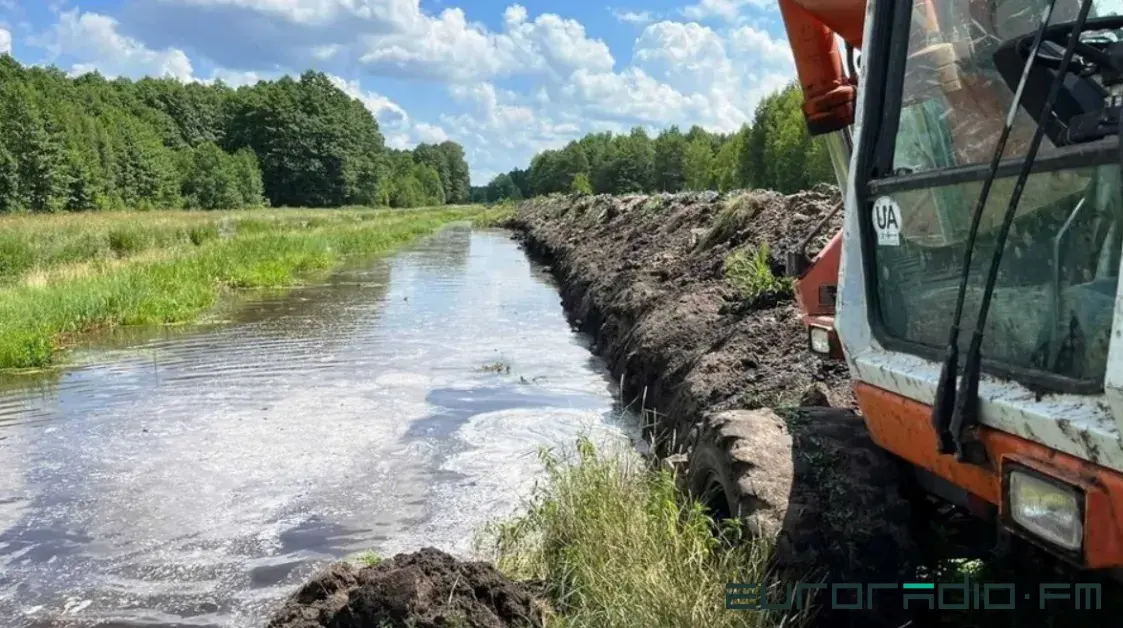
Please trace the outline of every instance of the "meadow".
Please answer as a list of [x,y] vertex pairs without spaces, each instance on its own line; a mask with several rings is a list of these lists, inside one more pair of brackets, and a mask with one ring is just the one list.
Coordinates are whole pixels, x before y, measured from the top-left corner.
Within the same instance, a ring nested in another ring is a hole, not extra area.
[[0,216],[0,370],[38,369],[54,365],[77,334],[112,326],[181,323],[190,321],[212,308],[225,291],[252,288],[281,288],[295,285],[315,272],[334,268],[347,257],[381,255],[454,221],[478,219],[484,210],[473,205],[401,210],[355,208],[333,209],[261,209],[202,212],[180,211],[18,214]]

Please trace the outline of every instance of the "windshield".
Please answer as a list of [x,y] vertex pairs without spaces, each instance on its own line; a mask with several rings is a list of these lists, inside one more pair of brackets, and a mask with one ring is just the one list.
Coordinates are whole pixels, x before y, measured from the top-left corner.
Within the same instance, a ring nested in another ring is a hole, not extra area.
[[[1102,166],[1032,174],[1027,181],[1007,243],[986,326],[983,357],[1013,366],[1098,382],[1104,377],[1123,237],[1123,226],[1118,163]],[[994,52],[1004,40],[1036,30],[1045,6],[1043,2],[957,0],[948,2],[914,4],[909,53],[893,163],[896,173],[931,172],[990,161],[1014,93],[994,68]],[[876,283],[882,327],[890,336],[942,349],[952,317],[970,218],[982,186],[980,181],[942,185],[927,184],[876,199],[874,212]],[[980,225],[966,297],[961,342],[969,342],[1002,215],[1010,199],[1016,177],[995,180]],[[1024,156],[1034,129],[1034,119],[1020,110],[1005,152],[1005,158]],[[1080,3],[1058,0],[1051,24],[1073,20]],[[1123,6],[1118,1],[1095,3],[1092,16],[1116,14]],[[1040,160],[1057,150],[1046,137],[1037,155]]]

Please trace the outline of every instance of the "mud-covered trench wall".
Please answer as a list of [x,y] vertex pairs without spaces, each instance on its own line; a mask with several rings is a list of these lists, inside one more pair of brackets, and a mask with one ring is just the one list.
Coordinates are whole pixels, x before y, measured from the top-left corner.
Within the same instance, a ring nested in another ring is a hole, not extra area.
[[[564,307],[574,325],[594,338],[596,351],[605,358],[615,379],[622,382],[624,399],[642,409],[662,454],[672,453],[705,414],[727,410],[821,404],[853,406],[846,365],[822,359],[808,350],[805,330],[788,280],[781,275],[785,252],[796,248],[838,201],[838,189],[823,185],[814,190],[787,196],[771,191],[613,196],[557,196],[521,202],[509,225],[532,258],[549,266],[559,283]],[[841,211],[815,237],[808,251],[814,255],[841,226]]]

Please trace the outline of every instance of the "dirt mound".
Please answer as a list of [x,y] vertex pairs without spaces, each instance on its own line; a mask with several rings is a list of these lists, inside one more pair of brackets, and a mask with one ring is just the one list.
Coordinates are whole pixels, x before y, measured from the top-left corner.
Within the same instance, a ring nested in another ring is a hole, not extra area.
[[427,548],[411,554],[402,554],[373,566],[359,568],[347,563],[334,564],[298,590],[268,624],[268,628],[432,628],[441,627],[518,628],[543,626],[541,607],[527,586],[510,581],[489,564],[480,562],[464,562],[436,549]]
[[[666,415],[660,426],[682,438],[705,412],[791,405],[816,399],[841,407],[853,406],[846,365],[824,360],[809,352],[800,314],[790,293],[758,305],[749,304],[725,276],[724,261],[734,250],[758,251],[767,246],[769,267],[778,274],[783,272],[785,253],[798,245],[840,200],[837,188],[823,185],[815,190],[787,196],[769,191],[652,195],[541,198],[522,203],[512,223],[529,252],[551,265],[560,282],[564,304],[577,326],[594,336],[598,351],[606,358],[617,381],[623,376],[626,396],[646,399],[646,405]],[[841,226],[842,212],[837,212],[812,242],[808,252],[814,255]]]

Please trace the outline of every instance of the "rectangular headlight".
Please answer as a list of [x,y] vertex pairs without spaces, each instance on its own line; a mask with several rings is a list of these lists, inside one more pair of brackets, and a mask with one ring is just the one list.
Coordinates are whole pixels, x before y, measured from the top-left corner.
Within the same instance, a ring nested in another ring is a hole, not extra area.
[[831,348],[830,339],[830,333],[828,329],[817,327],[810,327],[810,347],[813,352],[826,355],[830,353]]
[[1046,480],[1034,475],[1013,469],[1009,476],[1009,505],[1011,518],[1025,530],[1056,546],[1071,551],[1080,551],[1083,539],[1082,511],[1080,494],[1073,488],[1066,487],[1060,483]]

